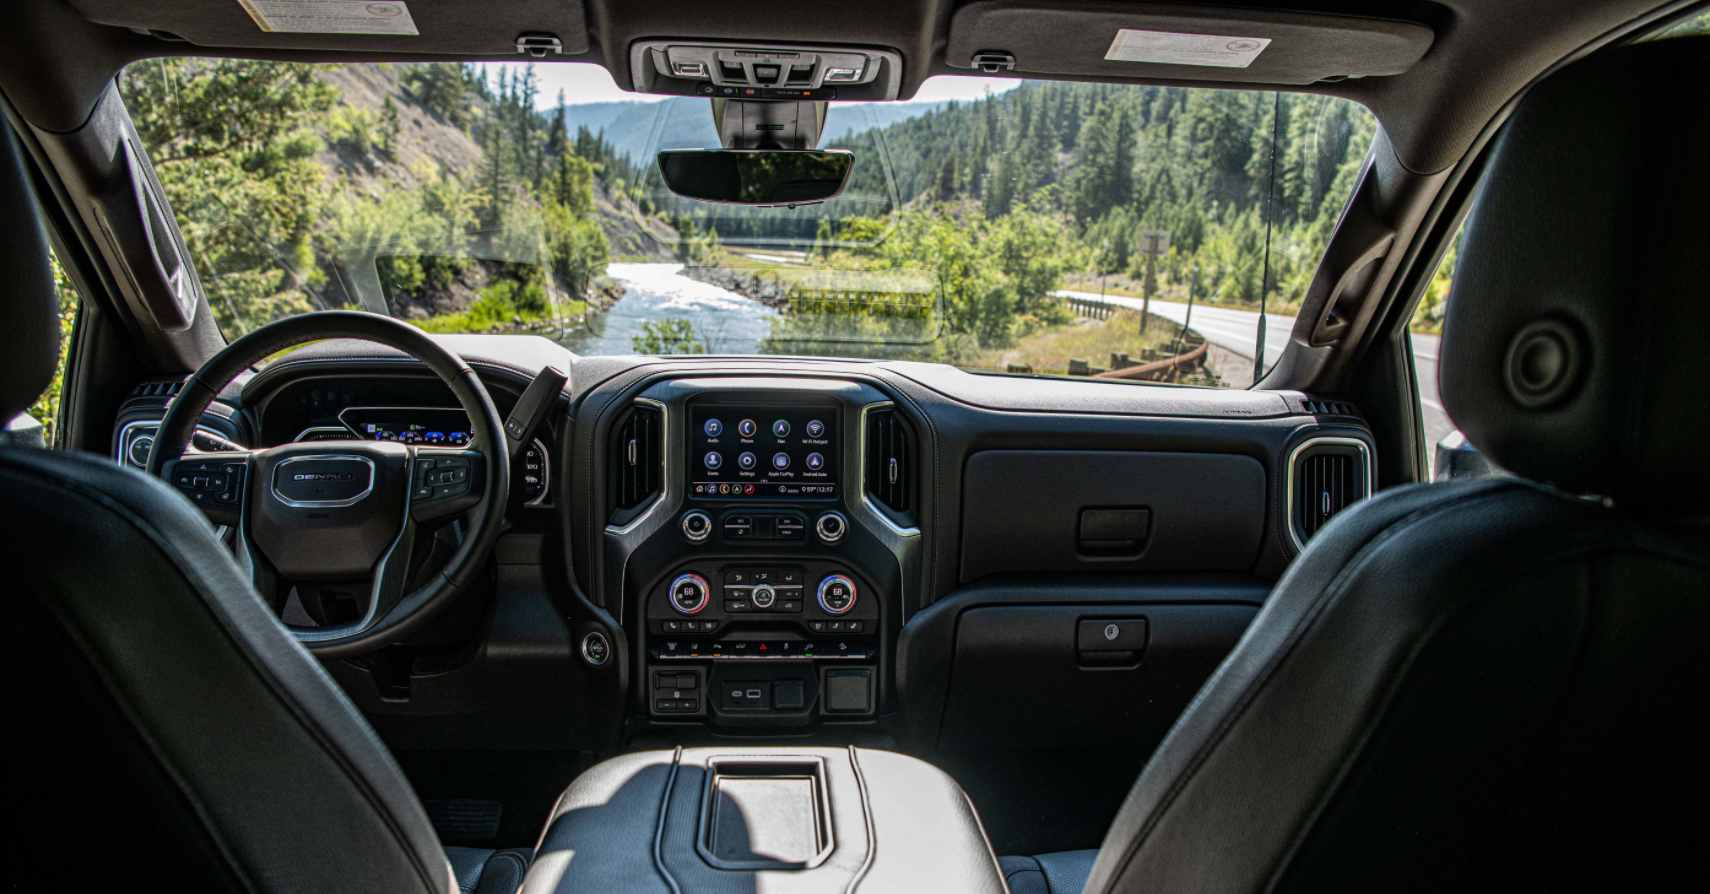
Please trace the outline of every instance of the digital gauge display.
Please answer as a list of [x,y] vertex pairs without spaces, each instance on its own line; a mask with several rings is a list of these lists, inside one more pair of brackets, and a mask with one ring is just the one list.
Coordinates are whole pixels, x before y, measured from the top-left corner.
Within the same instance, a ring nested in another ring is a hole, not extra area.
[[436,408],[379,408],[351,407],[340,413],[340,422],[364,439],[390,441],[414,445],[456,447],[466,447],[472,442],[472,426],[462,409]]
[[[392,408],[368,407],[351,407],[342,411],[338,418],[344,427],[362,439],[392,441],[412,445],[455,448],[469,447],[473,440],[473,428],[466,413],[459,408],[410,407]],[[548,452],[543,442],[536,438],[528,447],[519,461],[513,465],[514,477],[513,493],[520,491],[523,502],[531,506],[544,505],[548,492],[549,470]]]

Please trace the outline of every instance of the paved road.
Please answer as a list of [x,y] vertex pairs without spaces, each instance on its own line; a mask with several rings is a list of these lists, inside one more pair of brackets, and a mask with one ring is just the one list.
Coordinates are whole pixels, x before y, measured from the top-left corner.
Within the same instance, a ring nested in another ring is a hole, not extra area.
[[[1192,309],[1191,327],[1206,337],[1212,343],[1248,359],[1254,357],[1259,313],[1220,307],[1196,305]],[[1412,334],[1421,401],[1425,419],[1428,449],[1455,429],[1440,403],[1437,387],[1437,360],[1439,336]],[[1266,314],[1265,363],[1267,367],[1279,357],[1286,346],[1295,322],[1294,315]],[[1152,313],[1177,323],[1188,320],[1187,304],[1154,299],[1151,304]],[[1143,307],[1143,299],[1112,295],[1101,297],[1107,302],[1135,308]],[[1097,293],[1064,290],[1057,295],[1100,300],[1101,296]]]

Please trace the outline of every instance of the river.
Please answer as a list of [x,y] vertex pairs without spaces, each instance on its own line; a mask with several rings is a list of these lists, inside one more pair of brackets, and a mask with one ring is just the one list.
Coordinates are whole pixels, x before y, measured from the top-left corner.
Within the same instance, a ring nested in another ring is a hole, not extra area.
[[625,288],[624,296],[604,311],[589,315],[586,325],[566,333],[557,340],[579,356],[625,354],[634,352],[632,337],[643,334],[643,323],[668,318],[688,319],[710,354],[757,354],[760,343],[771,331],[770,320],[778,314],[774,309],[728,290],[681,276],[682,263],[611,263],[606,274]]

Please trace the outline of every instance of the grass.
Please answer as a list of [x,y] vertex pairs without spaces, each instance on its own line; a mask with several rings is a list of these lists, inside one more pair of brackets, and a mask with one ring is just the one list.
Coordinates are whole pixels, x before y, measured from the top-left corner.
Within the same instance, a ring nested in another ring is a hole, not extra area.
[[1070,359],[1084,360],[1097,367],[1107,367],[1112,353],[1126,353],[1137,359],[1143,348],[1152,347],[1168,355],[1181,328],[1177,325],[1155,317],[1149,329],[1142,331],[1140,313],[1120,312],[1104,321],[1079,318],[1067,325],[1048,328],[1019,339],[1008,347],[983,349],[957,365],[968,367],[1006,371],[1010,365],[1030,365],[1035,373],[1067,374]]

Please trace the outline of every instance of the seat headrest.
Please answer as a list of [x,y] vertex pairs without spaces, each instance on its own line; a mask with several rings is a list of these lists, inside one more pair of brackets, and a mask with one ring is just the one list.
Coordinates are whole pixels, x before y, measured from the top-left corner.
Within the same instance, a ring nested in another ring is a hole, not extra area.
[[50,259],[36,200],[15,135],[4,117],[0,117],[0,425],[28,409],[50,384],[58,362],[60,327]]
[[1529,91],[1499,136],[1465,233],[1440,350],[1440,393],[1450,416],[1479,451],[1510,471],[1574,492],[1609,496],[1624,510],[1702,514],[1710,497],[1710,172],[1710,38],[1680,38],[1619,48],[1566,67]]

